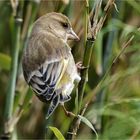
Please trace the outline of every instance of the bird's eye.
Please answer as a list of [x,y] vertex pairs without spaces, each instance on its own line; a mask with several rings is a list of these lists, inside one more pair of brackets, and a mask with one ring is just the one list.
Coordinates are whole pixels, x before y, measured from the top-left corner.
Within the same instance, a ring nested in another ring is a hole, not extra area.
[[68,23],[62,23],[62,25],[63,27],[68,28]]

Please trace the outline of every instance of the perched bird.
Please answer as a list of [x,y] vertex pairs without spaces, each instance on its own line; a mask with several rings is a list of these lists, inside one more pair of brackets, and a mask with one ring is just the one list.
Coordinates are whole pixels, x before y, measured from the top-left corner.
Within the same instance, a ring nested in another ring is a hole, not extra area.
[[76,34],[73,30],[70,22],[68,18],[64,15],[60,13],[51,12],[41,17],[34,23],[31,34],[29,39],[28,44],[24,51],[23,56],[22,63],[23,69],[23,73],[26,81],[36,94],[41,101],[45,102],[50,103],[48,110],[47,117],[51,115],[58,105],[58,104],[65,105],[63,104],[71,99],[70,95],[74,87],[74,83],[75,81],[79,82],[81,78],[80,77],[77,71],[77,68],[72,55],[71,50],[71,49],[67,43],[67,40],[70,39],[75,40],[79,40],[78,36]]

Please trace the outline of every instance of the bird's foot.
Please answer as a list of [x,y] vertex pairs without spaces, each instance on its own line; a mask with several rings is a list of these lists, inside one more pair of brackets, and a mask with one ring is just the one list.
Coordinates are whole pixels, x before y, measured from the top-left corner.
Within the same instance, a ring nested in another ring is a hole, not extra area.
[[76,117],[76,116],[73,112],[67,111],[67,110],[64,105],[62,105],[64,112],[66,115],[66,116],[71,117]]
[[76,63],[77,71],[80,72],[80,70],[87,69],[88,67],[83,66],[82,61],[80,61]]

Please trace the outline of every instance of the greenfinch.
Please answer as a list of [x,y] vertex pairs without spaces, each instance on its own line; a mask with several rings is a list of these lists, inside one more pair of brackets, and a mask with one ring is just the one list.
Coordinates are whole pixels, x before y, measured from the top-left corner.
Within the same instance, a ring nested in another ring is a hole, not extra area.
[[71,52],[71,49],[67,43],[67,40],[71,39],[74,40],[79,40],[79,38],[74,31],[73,32],[72,26],[68,18],[64,15],[60,13],[53,12],[45,15],[39,18],[33,25],[32,31],[28,41],[28,44],[24,51],[23,55],[22,64],[24,77],[26,81],[41,101],[49,103],[49,109],[48,107],[47,117],[49,117],[54,111],[59,104],[63,104],[71,99],[70,95],[74,87],[75,80],[77,83],[81,79],[77,71],[77,69],[73,56]]

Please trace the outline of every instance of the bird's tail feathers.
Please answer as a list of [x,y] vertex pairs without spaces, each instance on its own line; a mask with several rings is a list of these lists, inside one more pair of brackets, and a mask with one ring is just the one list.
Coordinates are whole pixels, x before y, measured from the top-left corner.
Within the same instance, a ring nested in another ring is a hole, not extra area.
[[54,111],[60,102],[60,93],[59,95],[57,91],[55,91],[53,95],[53,97],[51,101],[50,106],[49,106],[46,118],[47,120]]

